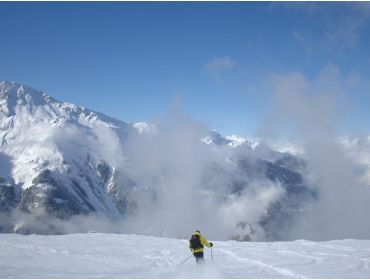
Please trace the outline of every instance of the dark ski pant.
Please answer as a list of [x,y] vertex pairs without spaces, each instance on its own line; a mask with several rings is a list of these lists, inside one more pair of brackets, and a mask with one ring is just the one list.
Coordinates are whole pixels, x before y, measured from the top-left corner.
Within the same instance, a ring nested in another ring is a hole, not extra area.
[[198,253],[193,253],[193,254],[196,259],[196,263],[199,264],[203,264],[204,262],[204,253],[202,252],[196,252]]

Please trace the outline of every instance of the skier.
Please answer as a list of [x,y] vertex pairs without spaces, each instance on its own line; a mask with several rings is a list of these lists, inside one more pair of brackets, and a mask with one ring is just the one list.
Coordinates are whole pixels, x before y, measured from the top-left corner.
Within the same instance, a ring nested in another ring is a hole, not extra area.
[[197,230],[192,236],[190,240],[189,241],[189,247],[191,250],[193,254],[196,259],[197,264],[204,263],[204,246],[210,247],[214,247],[213,246],[212,242],[208,242],[201,234],[199,230]]

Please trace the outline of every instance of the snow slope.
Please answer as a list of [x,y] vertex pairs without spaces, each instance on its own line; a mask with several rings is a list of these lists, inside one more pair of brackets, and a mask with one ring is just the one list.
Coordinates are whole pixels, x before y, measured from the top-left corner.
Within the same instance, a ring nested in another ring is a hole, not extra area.
[[219,242],[214,242],[213,256],[214,262],[211,261],[210,249],[206,249],[206,256],[207,265],[201,268],[197,267],[193,258],[180,265],[190,254],[187,247],[187,240],[169,239],[149,236],[91,233],[82,234],[51,236],[4,234],[0,235],[0,278],[368,278],[370,274],[370,240],[341,240],[322,242],[314,242],[303,240],[291,242],[239,242],[235,241]]

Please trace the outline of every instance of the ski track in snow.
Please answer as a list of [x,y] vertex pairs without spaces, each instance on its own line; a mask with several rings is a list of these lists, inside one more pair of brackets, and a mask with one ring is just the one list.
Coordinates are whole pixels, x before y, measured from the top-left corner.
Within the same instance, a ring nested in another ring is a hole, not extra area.
[[214,241],[213,256],[215,262],[212,262],[210,249],[205,249],[206,266],[196,266],[193,256],[182,265],[179,264],[191,255],[187,240],[183,240],[135,235],[113,234],[105,234],[95,233],[51,236],[0,234],[0,278],[370,278],[370,240],[341,240],[322,242],[315,242],[300,240],[293,242],[258,242]]
[[271,270],[284,278],[307,278],[307,277],[293,272],[287,269],[283,268],[276,267],[262,262],[263,261],[254,260],[247,258],[238,257],[235,253],[221,249],[224,253],[241,262],[247,262],[253,264],[257,266],[257,268],[266,268],[269,270]]

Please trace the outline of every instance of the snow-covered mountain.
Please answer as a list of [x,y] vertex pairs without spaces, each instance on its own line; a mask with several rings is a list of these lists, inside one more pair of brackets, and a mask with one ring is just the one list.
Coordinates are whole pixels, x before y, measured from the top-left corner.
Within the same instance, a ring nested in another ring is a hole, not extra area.
[[[109,231],[134,232],[166,236],[180,236],[183,231],[201,226],[211,229],[222,228],[215,237],[221,239],[282,239],[295,219],[310,210],[304,204],[317,198],[316,190],[307,186],[305,177],[306,163],[299,153],[286,153],[286,144],[282,150],[272,148],[260,139],[246,139],[236,136],[223,136],[215,131],[207,131],[193,122],[178,116],[161,124],[131,123],[118,120],[86,108],[59,101],[40,91],[12,82],[1,82],[0,89],[0,232],[37,233],[48,234],[86,231],[90,228],[80,218],[91,221],[91,216],[100,217],[95,229],[104,230],[98,226],[102,220],[110,220]],[[299,150],[292,146],[288,150]],[[119,224],[119,229],[111,224]]]
[[107,163],[108,158],[117,151],[109,149],[116,142],[123,141],[128,134],[137,132],[133,125],[75,105],[58,101],[41,92],[13,82],[1,82],[0,87],[0,127],[1,187],[0,208],[2,212],[9,211],[15,206],[24,212],[42,216],[44,211],[62,219],[67,218],[72,215],[98,212],[110,217],[119,215],[123,206],[117,194],[114,178],[118,171],[117,163],[111,161]]

